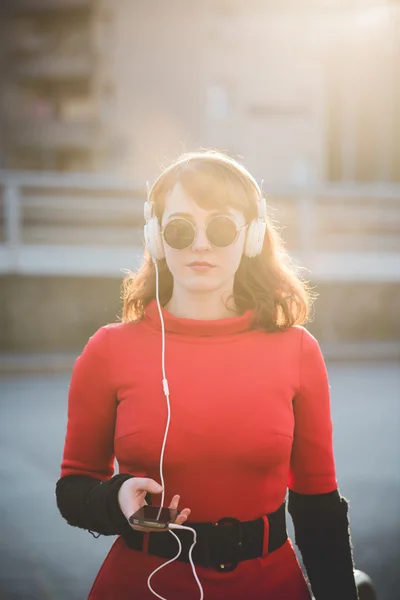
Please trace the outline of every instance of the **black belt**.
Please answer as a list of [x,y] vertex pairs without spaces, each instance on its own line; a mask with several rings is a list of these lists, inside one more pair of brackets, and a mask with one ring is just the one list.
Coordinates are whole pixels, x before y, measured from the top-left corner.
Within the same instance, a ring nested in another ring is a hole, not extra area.
[[[262,517],[252,521],[240,521],[235,518],[225,517],[214,523],[199,523],[185,522],[184,525],[192,527],[197,532],[197,542],[192,551],[192,558],[194,563],[207,567],[213,567],[220,572],[228,572],[234,570],[240,561],[256,558],[263,555],[264,531],[264,522]],[[277,511],[266,515],[269,523],[268,553],[275,551],[285,543],[287,539],[285,501]],[[160,557],[168,559],[173,558],[176,554],[178,549],[176,539],[166,532],[156,533],[149,533],[148,553]],[[177,560],[189,563],[189,550],[194,541],[192,531],[175,529],[174,532],[182,543],[182,551]],[[137,550],[143,550],[144,533],[130,528],[130,532],[123,535],[126,544],[131,548]]]

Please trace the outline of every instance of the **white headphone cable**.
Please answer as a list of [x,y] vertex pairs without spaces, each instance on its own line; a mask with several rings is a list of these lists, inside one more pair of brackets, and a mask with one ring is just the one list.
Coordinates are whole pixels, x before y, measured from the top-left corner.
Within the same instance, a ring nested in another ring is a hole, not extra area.
[[[163,441],[160,459],[160,476],[162,488],[161,510],[164,503],[165,488],[162,467],[166,441],[170,423],[171,412],[170,408],[169,389],[165,368],[165,329],[159,297],[159,274],[156,259],[152,258],[155,267],[156,279],[156,300],[161,324],[162,336],[162,381],[164,394],[166,398],[168,411],[167,423]],[[200,600],[203,600],[204,596],[203,589],[196,573],[192,557],[192,552],[193,548],[197,542],[197,536],[196,531],[192,528],[187,526],[171,523],[169,526],[170,533],[175,537],[178,542],[179,548],[178,554],[172,559],[161,565],[150,574],[147,581],[148,586],[150,590],[155,596],[161,600],[168,600],[155,592],[151,587],[150,580],[156,572],[173,562],[180,556],[182,549],[181,541],[171,529],[184,529],[192,531],[194,536],[194,541],[189,550],[189,559],[195,579],[200,589]],[[162,535],[165,533],[161,532],[157,535]]]

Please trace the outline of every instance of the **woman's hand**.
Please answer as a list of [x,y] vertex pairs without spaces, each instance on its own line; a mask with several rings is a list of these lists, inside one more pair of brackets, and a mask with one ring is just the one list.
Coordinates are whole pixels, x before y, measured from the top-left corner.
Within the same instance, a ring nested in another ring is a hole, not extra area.
[[[118,500],[121,510],[127,519],[142,507],[147,504],[145,497],[148,492],[152,494],[160,494],[162,490],[157,482],[149,478],[145,478],[133,477],[125,481],[121,486],[118,493]],[[180,512],[174,523],[177,524],[182,524],[186,521],[190,514],[191,510],[187,508]],[[168,529],[159,529],[129,524],[133,529],[144,532],[159,532],[168,531]],[[178,509],[180,496],[175,494],[168,508]]]

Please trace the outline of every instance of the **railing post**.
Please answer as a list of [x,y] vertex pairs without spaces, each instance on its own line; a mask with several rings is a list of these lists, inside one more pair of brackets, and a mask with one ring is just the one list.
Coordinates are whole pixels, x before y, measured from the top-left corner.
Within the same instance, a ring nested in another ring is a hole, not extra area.
[[15,184],[6,184],[4,188],[4,203],[5,225],[5,243],[8,250],[9,262],[9,271],[16,271],[18,266],[18,259],[19,249],[21,242],[21,215],[20,192],[20,188]]

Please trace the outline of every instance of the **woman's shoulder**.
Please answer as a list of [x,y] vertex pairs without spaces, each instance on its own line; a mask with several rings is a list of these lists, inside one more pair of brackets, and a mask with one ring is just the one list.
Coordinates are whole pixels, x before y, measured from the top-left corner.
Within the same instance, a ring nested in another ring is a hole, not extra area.
[[294,325],[281,332],[282,333],[293,339],[312,343],[314,341],[318,343],[314,335],[303,325]]
[[125,331],[131,331],[135,326],[139,325],[139,323],[131,322],[113,322],[106,324],[99,328],[101,329],[99,330],[104,329],[112,334],[118,335],[118,333],[121,333]]
[[284,329],[280,329],[272,333],[274,334],[272,335],[280,337],[289,343],[290,341],[294,343],[302,341],[304,336],[308,336],[311,335],[305,327],[300,325],[295,325]]
[[301,353],[310,351],[311,352],[319,351],[319,343],[315,337],[305,326],[300,325],[296,325],[276,332],[272,336],[278,336],[286,348],[290,347],[300,352]]
[[133,332],[137,329],[140,323],[128,322],[112,322],[101,326],[89,337],[87,345],[94,349],[95,348],[99,349],[107,346],[115,341],[121,341],[126,338],[131,337]]
[[126,337],[132,338],[132,335],[138,335],[143,330],[143,319],[136,322],[132,321],[130,322],[114,322],[106,324],[99,329],[98,331],[104,330],[104,334],[111,339],[122,339]]

